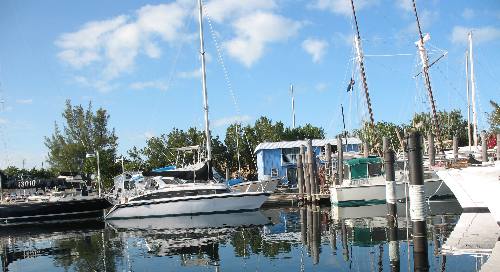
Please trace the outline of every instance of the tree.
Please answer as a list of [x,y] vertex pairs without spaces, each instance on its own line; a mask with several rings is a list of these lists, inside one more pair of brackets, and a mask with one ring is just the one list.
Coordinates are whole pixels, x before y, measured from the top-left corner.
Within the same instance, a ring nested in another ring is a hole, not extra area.
[[[201,152],[205,153],[205,136],[204,132],[193,127],[191,127],[186,131],[175,128],[167,134],[163,134],[159,136],[152,137],[148,139],[144,148],[140,149],[134,147],[127,152],[129,156],[129,166],[137,167],[137,170],[149,170],[169,165],[173,165],[177,163],[177,152],[175,148],[198,145],[201,147]],[[218,136],[211,138],[212,148],[212,157],[213,164],[216,168],[221,169],[225,168],[225,163],[227,159],[226,150],[225,146],[220,140]],[[183,157],[183,164],[189,164],[195,162],[196,158],[188,155]]]
[[[440,126],[441,139],[445,144],[445,149],[451,146],[451,141],[455,135],[458,137],[458,146],[464,146],[468,144],[467,127],[467,122],[464,118],[459,110],[453,110],[449,111],[438,111],[438,118]],[[419,113],[414,115],[411,124],[415,129],[425,135],[432,131],[433,133],[432,118],[430,113]],[[437,138],[435,143],[438,143]]]
[[490,103],[493,108],[492,112],[489,114],[488,115],[488,121],[490,125],[490,131],[493,133],[500,133],[500,105],[494,101],[490,99]]
[[269,118],[263,116],[256,120],[253,126],[249,125],[243,127],[239,124],[232,124],[226,129],[225,144],[227,148],[228,158],[228,165],[230,172],[235,173],[238,169],[238,152],[240,157],[241,173],[240,174],[250,179],[256,178],[257,168],[254,151],[258,144],[265,142],[292,141],[307,139],[324,139],[324,129],[315,127],[310,124],[293,129],[288,127],[285,127],[283,123],[279,121],[275,123]]
[[109,187],[112,183],[112,178],[120,172],[120,167],[115,162],[118,137],[115,134],[114,129],[109,130],[108,125],[109,115],[105,109],[101,108],[94,112],[90,102],[86,110],[82,105],[73,106],[70,100],[67,100],[65,109],[62,115],[65,121],[62,131],[56,122],[54,132],[50,137],[45,137],[45,145],[49,149],[48,156],[48,161],[53,171],[57,172],[66,171],[74,172],[97,173],[97,163],[95,158],[91,159],[85,157],[87,153],[92,153],[99,152],[101,173],[101,177],[105,187]]
[[394,150],[400,150],[400,142],[398,136],[398,132],[402,137],[403,133],[403,126],[397,125],[393,123],[389,122],[377,122],[373,128],[371,128],[369,123],[365,122],[360,129],[354,130],[353,134],[361,139],[361,141],[370,143],[371,152],[377,154],[382,154],[382,138],[387,137],[391,148]]

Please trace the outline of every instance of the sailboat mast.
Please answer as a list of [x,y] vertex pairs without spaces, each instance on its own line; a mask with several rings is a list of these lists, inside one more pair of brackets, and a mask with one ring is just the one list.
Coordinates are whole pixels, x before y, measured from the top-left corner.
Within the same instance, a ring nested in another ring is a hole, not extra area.
[[291,83],[290,88],[290,89],[292,100],[292,128],[294,129],[296,128],[295,111],[295,106],[294,93],[293,86]]
[[200,52],[202,75],[202,88],[204,104],[204,111],[205,131],[206,137],[207,159],[209,162],[212,158],[211,139],[209,124],[209,117],[208,100],[206,82],[205,54],[204,44],[203,27],[203,17],[202,4],[202,0],[198,0],[199,12],[200,47]]
[[416,42],[420,56],[422,64],[422,68],[426,86],[428,91],[428,95],[432,110],[433,123],[434,127],[434,131],[440,145],[441,151],[443,147],[442,140],[440,134],[440,128],[434,99],[428,71],[429,67],[427,52],[424,45],[425,41],[422,33],[415,0],[413,0],[413,7],[416,18],[419,35],[419,41]]
[[370,117],[370,125],[373,129],[374,125],[374,120],[370,97],[366,80],[366,76],[364,64],[364,58],[361,46],[361,40],[354,5],[353,0],[350,0],[351,4],[356,31],[355,41],[355,45],[357,54],[357,59],[360,67],[360,71],[362,80],[362,83],[365,94],[366,101]]
[[468,138],[468,142],[469,150],[471,149],[472,141],[471,137],[470,120],[470,99],[469,80],[469,76],[468,71],[469,73],[469,69],[468,50],[465,55],[466,73],[466,84],[467,104],[467,124]]
[[474,146],[478,146],[477,129],[477,117],[475,96],[475,88],[474,67],[473,57],[472,38],[472,32],[469,32],[468,38],[469,40],[469,59],[470,65],[471,93],[472,107],[473,121],[473,140]]

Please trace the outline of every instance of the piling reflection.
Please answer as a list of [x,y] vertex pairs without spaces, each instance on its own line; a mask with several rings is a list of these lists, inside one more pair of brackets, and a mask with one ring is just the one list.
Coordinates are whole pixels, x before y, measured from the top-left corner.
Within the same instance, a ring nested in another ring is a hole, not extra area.
[[[110,221],[105,224],[73,225],[63,227],[49,226],[45,232],[39,227],[28,229],[2,230],[0,237],[2,271],[40,271],[39,266],[55,271],[134,271],[141,270],[156,271],[168,269],[174,271],[191,270],[197,266],[212,271],[234,271],[242,268],[258,271],[276,270],[391,271],[400,271],[413,268],[411,237],[406,236],[411,227],[402,215],[395,219],[387,216],[387,209],[385,205],[364,207],[322,207],[311,205],[295,208],[271,209],[249,213],[183,217],[174,217]],[[475,269],[475,258],[461,259],[459,267],[453,260],[466,257],[452,255],[449,250],[461,246],[460,241],[452,237],[460,237],[460,227],[482,216],[461,216],[462,222],[455,226],[460,216],[453,213],[453,206],[447,209],[431,206],[431,215],[426,222],[428,227],[428,247],[431,270]],[[406,210],[398,206],[398,215]],[[487,244],[493,247],[494,241]],[[439,214],[432,214],[439,209]]]

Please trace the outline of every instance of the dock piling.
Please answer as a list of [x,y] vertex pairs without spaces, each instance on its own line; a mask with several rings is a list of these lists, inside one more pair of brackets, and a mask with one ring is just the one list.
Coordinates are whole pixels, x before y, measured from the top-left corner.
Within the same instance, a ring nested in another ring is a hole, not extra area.
[[482,162],[488,162],[487,147],[487,140],[486,133],[484,131],[481,133],[481,137],[482,149],[481,148],[482,155]]
[[499,132],[496,136],[497,142],[497,146],[496,155],[497,161],[500,161],[500,134]]
[[453,136],[453,156],[455,161],[459,160],[458,159],[458,138],[457,136]]
[[429,162],[430,166],[435,166],[435,150],[434,137],[431,131],[430,133],[429,131],[428,136],[428,152]]
[[427,241],[426,218],[425,194],[422,153],[421,136],[419,132],[411,132],[408,141],[409,163],[410,185],[409,189],[410,205],[410,217],[412,222],[413,244],[414,271],[429,271],[429,263],[427,253]]
[[338,156],[337,161],[337,172],[338,178],[336,181],[336,185],[338,185],[342,184],[343,180],[343,147],[342,138],[339,136],[337,139],[337,152]]
[[304,176],[303,159],[302,154],[298,154],[297,159],[297,177],[298,181],[299,197],[299,201],[303,201],[304,197]]
[[313,152],[312,141],[313,140],[309,139],[307,141],[307,147],[308,165],[310,190],[310,195],[308,196],[308,200],[313,202],[316,200],[317,188],[315,173],[314,169],[315,165],[314,154]]
[[329,143],[328,142],[325,146],[326,163],[325,166],[325,177],[327,185],[329,186],[331,185],[332,163],[331,148],[331,144]]
[[395,169],[394,165],[395,159],[394,151],[389,148],[388,137],[383,137],[384,166],[386,179],[386,189],[387,217],[388,224],[389,252],[389,256],[391,271],[399,271],[400,264],[399,255],[398,229],[397,220],[396,192],[395,187]]

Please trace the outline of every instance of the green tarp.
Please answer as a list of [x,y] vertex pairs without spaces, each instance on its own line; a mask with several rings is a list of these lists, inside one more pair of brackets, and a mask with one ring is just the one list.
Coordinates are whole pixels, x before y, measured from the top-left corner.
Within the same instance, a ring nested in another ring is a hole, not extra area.
[[364,178],[368,178],[368,164],[380,164],[382,163],[382,159],[378,157],[370,157],[366,158],[361,158],[351,159],[344,162],[349,166],[350,170],[350,178],[351,180]]

